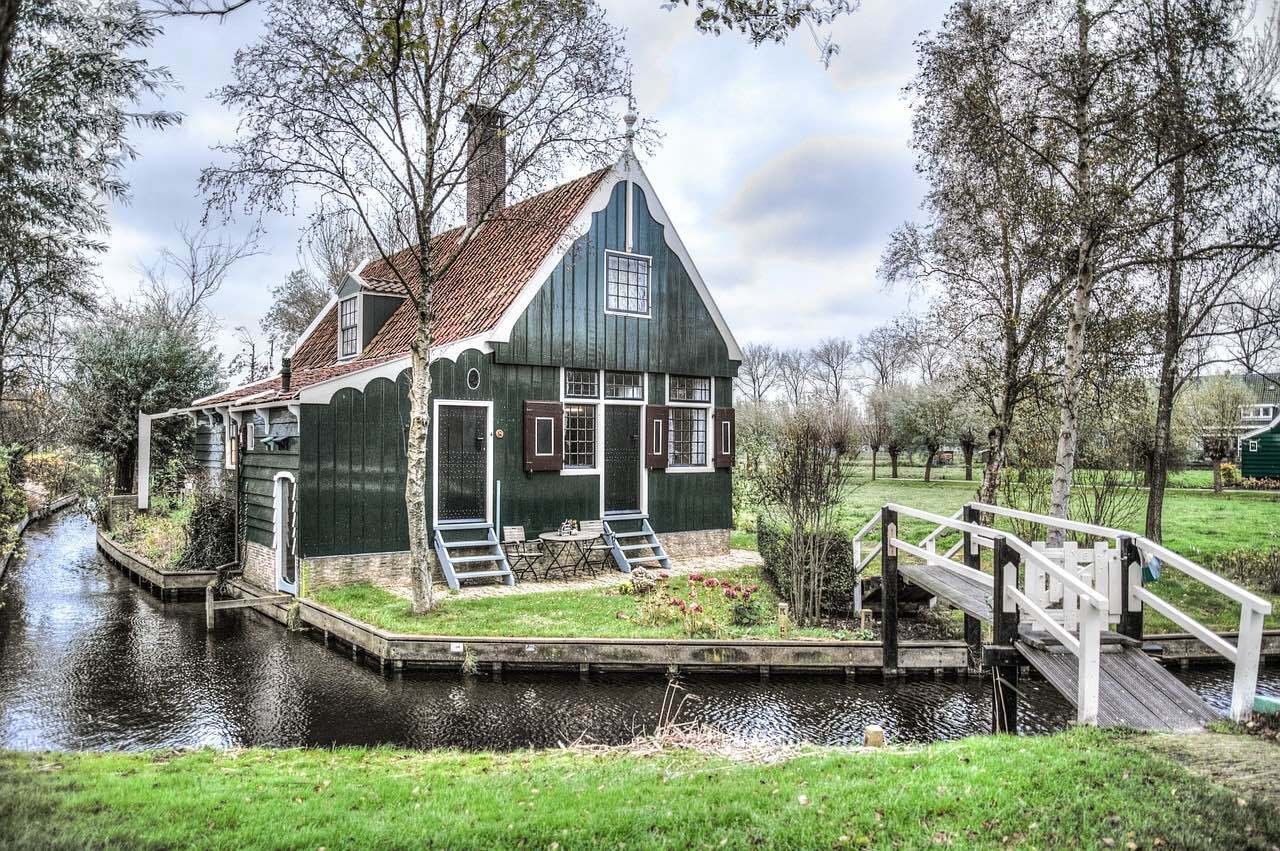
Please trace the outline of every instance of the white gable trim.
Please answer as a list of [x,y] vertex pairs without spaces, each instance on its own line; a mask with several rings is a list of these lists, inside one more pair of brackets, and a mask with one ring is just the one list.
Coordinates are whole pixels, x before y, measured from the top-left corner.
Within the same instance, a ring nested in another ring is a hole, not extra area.
[[725,343],[731,360],[742,361],[742,353],[702,277],[639,163],[626,164],[625,158],[615,165],[571,223],[553,251],[545,258],[497,323],[485,336],[489,342],[509,342],[515,324],[537,296],[546,281],[560,263],[569,244],[589,231],[593,214],[606,208],[617,182],[630,179],[644,191],[650,214],[664,226],[664,240],[680,259]]
[[1279,415],[1269,423],[1259,427],[1243,435],[1239,439],[1241,441],[1257,437],[1270,431],[1280,425],[1280,415]]
[[[363,390],[374,379],[382,377],[395,381],[401,372],[411,367],[411,356],[405,355],[366,368],[352,371],[329,380],[311,385],[299,391],[299,402],[306,404],[328,404],[339,389],[348,388]],[[483,335],[475,335],[432,350],[430,361],[447,360],[456,361],[465,350],[475,350],[484,355],[492,353],[492,346],[482,339]]]

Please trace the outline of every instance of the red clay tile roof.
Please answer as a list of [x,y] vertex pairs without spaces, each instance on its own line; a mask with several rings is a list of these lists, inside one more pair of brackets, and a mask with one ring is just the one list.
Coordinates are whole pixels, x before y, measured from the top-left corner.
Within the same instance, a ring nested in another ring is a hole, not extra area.
[[[465,245],[443,278],[436,282],[432,297],[435,316],[434,345],[445,345],[486,331],[496,324],[608,174],[610,168],[604,168],[515,204],[484,224]],[[224,404],[265,391],[273,391],[253,401],[269,402],[293,399],[305,387],[406,355],[416,331],[416,310],[412,299],[405,298],[361,354],[348,363],[336,364],[337,307],[333,305],[293,354],[290,392],[281,394],[279,376],[227,391],[199,402],[204,405]],[[379,259],[366,265],[359,274],[367,290],[393,295],[405,292],[392,264],[416,287],[416,247],[403,250],[388,260]],[[433,237],[433,256],[446,260],[465,230],[456,228]]]
[[[516,297],[609,172],[606,167],[507,208],[483,225],[462,249],[443,279],[436,282],[432,295],[435,318],[432,341],[439,347],[491,329]],[[366,360],[407,353],[416,331],[416,312],[412,300],[408,299],[393,313],[359,359]],[[367,265],[360,274],[365,281],[399,284],[389,261],[379,259]],[[448,258],[464,229],[456,228],[432,238],[434,257]],[[389,258],[415,288],[416,246]]]

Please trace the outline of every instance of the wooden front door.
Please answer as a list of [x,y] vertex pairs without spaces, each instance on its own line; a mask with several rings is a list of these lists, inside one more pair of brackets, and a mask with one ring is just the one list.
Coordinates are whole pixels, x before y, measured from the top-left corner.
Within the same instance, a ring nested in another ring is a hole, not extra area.
[[640,453],[641,407],[632,405],[606,405],[604,429],[604,509],[606,513],[640,511]]
[[485,520],[487,515],[487,408],[478,406],[441,404],[438,409],[437,436],[437,517],[439,522]]

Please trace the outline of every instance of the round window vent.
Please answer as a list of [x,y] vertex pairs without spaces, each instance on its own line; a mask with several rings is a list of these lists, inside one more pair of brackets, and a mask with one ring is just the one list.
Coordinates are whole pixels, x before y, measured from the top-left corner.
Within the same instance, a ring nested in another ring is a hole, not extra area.
[[467,385],[470,390],[475,390],[479,387],[480,381],[480,374],[476,368],[471,368],[467,374]]

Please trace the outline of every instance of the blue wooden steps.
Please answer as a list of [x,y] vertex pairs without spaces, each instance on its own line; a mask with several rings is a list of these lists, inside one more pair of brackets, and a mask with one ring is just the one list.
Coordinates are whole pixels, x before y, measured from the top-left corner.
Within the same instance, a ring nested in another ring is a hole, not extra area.
[[629,573],[637,566],[653,566],[668,570],[671,566],[670,559],[653,529],[646,514],[628,514],[624,515],[607,515],[604,519],[604,531],[606,540],[610,546],[616,564],[622,572]]
[[[488,578],[501,578],[506,585],[514,586],[516,580],[505,554],[491,525],[483,522],[468,522],[464,523],[441,523],[434,529],[434,548],[442,573],[449,588],[458,591],[461,581]],[[492,564],[489,569],[468,569],[469,565]]]

